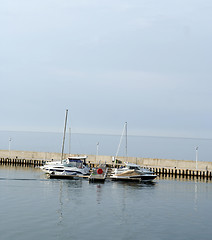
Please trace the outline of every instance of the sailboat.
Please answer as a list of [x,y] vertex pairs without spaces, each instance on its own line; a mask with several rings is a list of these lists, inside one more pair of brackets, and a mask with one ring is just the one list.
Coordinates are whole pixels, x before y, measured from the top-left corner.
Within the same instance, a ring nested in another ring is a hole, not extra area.
[[42,168],[42,170],[48,174],[50,178],[73,178],[79,175],[87,175],[90,173],[90,169],[91,168],[87,167],[86,160],[87,156],[72,156],[74,157],[69,157],[63,160],[61,161],[63,162],[52,162],[45,164]]
[[71,156],[65,159],[64,158],[64,147],[66,130],[67,120],[68,110],[66,110],[65,123],[63,139],[62,150],[61,157],[61,161],[53,162],[46,163],[42,168],[42,170],[48,174],[50,178],[60,178],[65,179],[63,178],[71,179],[77,177],[75,176],[84,175],[88,175],[90,172],[90,168],[87,166],[86,161],[87,156]]
[[[113,180],[132,181],[150,181],[154,180],[157,176],[155,173],[147,169],[143,168],[136,164],[132,163],[125,162],[125,166],[120,168],[114,168],[110,177]],[[125,149],[126,151],[126,160],[127,158],[127,122],[125,122],[123,133],[122,133],[120,141],[116,155],[115,161],[117,161],[117,157],[118,153],[124,133],[125,133],[126,141]]]

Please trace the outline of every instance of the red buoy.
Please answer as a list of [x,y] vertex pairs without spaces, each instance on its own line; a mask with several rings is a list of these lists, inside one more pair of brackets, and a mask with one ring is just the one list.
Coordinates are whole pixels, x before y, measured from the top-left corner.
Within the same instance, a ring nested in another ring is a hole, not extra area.
[[97,171],[98,174],[102,174],[103,172],[103,171],[100,167]]

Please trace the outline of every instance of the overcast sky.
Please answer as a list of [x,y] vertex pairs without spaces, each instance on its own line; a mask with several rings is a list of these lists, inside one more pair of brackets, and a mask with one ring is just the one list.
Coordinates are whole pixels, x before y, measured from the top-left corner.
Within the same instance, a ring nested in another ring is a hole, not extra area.
[[0,0],[0,77],[1,85],[0,89],[1,99],[0,103],[1,117],[0,130],[37,131],[63,131],[65,115],[65,110],[69,108],[69,120],[68,125],[73,132],[121,134],[125,122],[128,121],[128,133],[132,134],[156,136],[170,136],[212,138],[212,31],[212,2],[207,0],[77,0]]

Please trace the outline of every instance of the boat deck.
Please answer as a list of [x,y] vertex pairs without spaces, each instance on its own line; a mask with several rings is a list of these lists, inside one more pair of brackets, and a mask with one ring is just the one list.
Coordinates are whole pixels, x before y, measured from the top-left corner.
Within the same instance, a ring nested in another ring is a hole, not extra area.
[[98,174],[96,171],[96,170],[91,172],[90,176],[89,177],[89,181],[92,182],[104,182],[107,176],[108,172],[108,168],[107,168],[103,170],[102,174]]

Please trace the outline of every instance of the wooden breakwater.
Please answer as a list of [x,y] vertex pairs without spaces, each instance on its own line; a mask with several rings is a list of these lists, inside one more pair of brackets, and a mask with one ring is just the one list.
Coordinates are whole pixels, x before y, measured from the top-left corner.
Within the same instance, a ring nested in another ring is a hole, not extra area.
[[195,169],[196,170],[188,169],[184,169],[170,168],[166,168],[150,167],[149,169],[159,175],[166,176],[177,176],[185,178],[190,177],[190,178],[192,177],[201,178],[212,179],[212,171],[201,170]]
[[[161,167],[144,167],[146,168],[160,176],[171,176],[187,178],[187,177],[191,178],[192,177],[201,178],[205,179],[212,180],[212,171],[210,170],[196,170],[179,168]],[[35,167],[44,165],[46,161],[44,160],[29,159],[9,158],[0,158],[0,164],[10,165],[14,165],[29,166]],[[119,168],[125,165],[122,163],[106,163],[107,168],[108,166],[109,172],[110,172],[112,168]],[[99,163],[91,162],[89,160],[88,165],[91,169],[97,167]]]
[[31,166],[40,166],[44,165],[45,161],[43,160],[29,159],[9,158],[0,158],[0,164],[16,165]]
[[[158,175],[171,176],[194,177],[198,177],[203,178],[212,179],[212,162],[200,162],[196,163],[195,161],[187,160],[161,159],[134,157],[118,157],[118,161],[114,162],[114,158],[111,156],[105,156],[87,155],[87,162],[91,169],[97,165],[101,160],[101,163],[106,163],[109,169],[113,167],[119,167],[123,166],[124,162],[129,161],[127,162],[135,163],[141,166],[149,169],[153,171]],[[61,153],[43,152],[17,151],[11,150],[12,151],[4,150],[0,150],[0,164],[10,164],[28,166],[42,166],[47,161],[57,161],[61,159]],[[85,155],[83,154],[71,154],[74,156]],[[64,158],[70,156],[70,154],[64,154]]]

